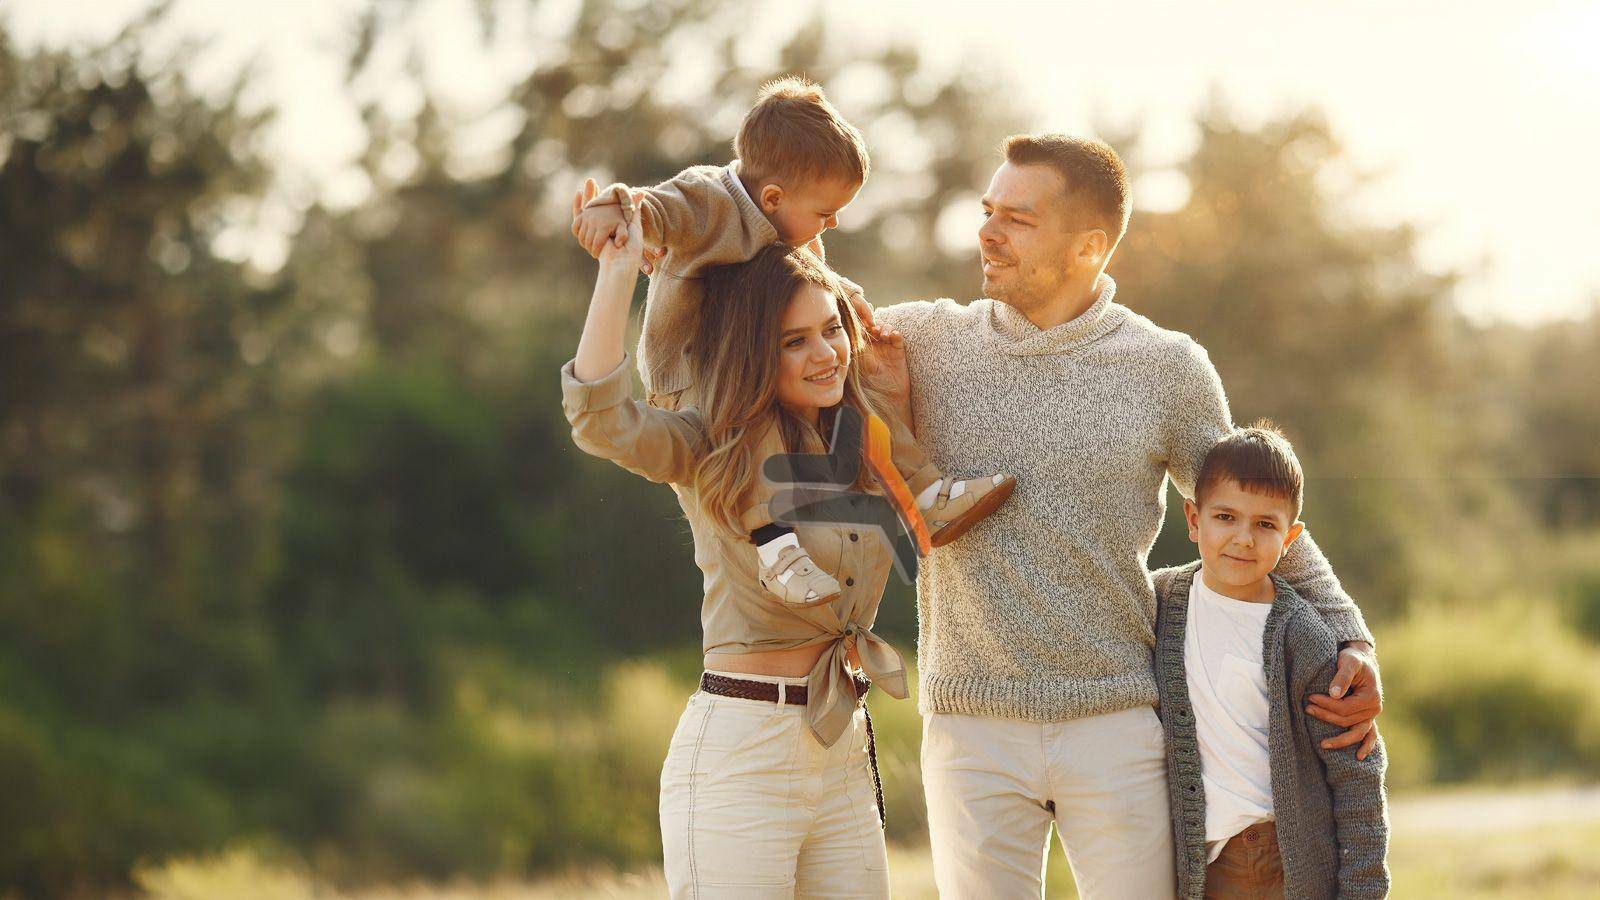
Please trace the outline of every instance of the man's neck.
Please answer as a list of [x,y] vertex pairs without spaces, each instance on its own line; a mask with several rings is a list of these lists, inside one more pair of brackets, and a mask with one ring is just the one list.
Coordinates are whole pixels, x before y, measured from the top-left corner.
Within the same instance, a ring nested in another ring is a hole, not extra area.
[[1024,311],[1024,315],[1040,330],[1047,330],[1075,319],[1094,305],[1100,293],[1100,285],[1098,276],[1086,289],[1080,285],[1076,286],[1067,285],[1057,297],[1033,310]]

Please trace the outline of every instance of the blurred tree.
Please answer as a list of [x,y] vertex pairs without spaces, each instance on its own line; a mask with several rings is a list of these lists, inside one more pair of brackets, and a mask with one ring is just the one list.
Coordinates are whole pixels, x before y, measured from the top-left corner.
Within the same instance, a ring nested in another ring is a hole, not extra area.
[[[427,359],[461,376],[508,417],[516,495],[544,547],[522,547],[537,594],[582,608],[598,633],[619,649],[637,649],[698,634],[699,576],[690,563],[687,531],[670,493],[577,452],[565,435],[554,371],[574,349],[593,278],[593,265],[567,233],[571,193],[585,176],[651,185],[692,164],[727,162],[737,126],[762,81],[796,71],[840,88],[834,97],[879,152],[867,190],[829,245],[834,263],[887,302],[977,282],[970,249],[945,250],[935,238],[940,219],[959,198],[976,210],[976,193],[994,165],[999,139],[1022,120],[999,85],[978,77],[929,78],[915,50],[897,46],[852,58],[819,15],[770,52],[774,68],[743,63],[738,39],[757,13],[731,4],[696,0],[644,5],[604,0],[584,4],[564,32],[527,34],[536,62],[491,116],[513,111],[519,124],[502,149],[475,148],[476,163],[468,166],[456,135],[465,123],[427,98],[410,117],[397,118],[374,98],[363,112],[373,138],[363,166],[375,188],[371,202],[329,225],[357,262],[355,294],[372,298],[365,331],[386,360]],[[406,26],[416,9],[404,3],[373,6],[350,62],[351,83],[392,83],[371,70],[376,58],[419,58]],[[689,46],[704,54],[693,72],[680,65]],[[910,634],[910,607],[900,603],[899,627]],[[497,23],[492,10],[485,11],[486,35]],[[418,64],[408,74],[425,90]],[[374,52],[401,41],[399,52]]]
[[1525,330],[1508,326],[1494,327],[1486,337],[1502,359],[1509,347],[1515,355],[1501,371],[1491,371],[1482,386],[1487,403],[1521,410],[1527,429],[1508,444],[1497,464],[1509,474],[1524,479],[1520,486],[1536,499],[1538,514],[1548,528],[1563,530],[1590,527],[1600,518],[1600,393],[1593,389],[1600,380],[1600,303],[1600,298],[1586,319],[1553,323]]
[[[1119,280],[1119,299],[1163,326],[1190,333],[1207,348],[1228,392],[1235,422],[1246,423],[1265,415],[1282,425],[1302,459],[1308,478],[1306,519],[1368,615],[1388,615],[1401,609],[1433,555],[1443,550],[1438,530],[1500,486],[1480,479],[1486,470],[1472,452],[1489,434],[1463,415],[1461,402],[1474,374],[1458,353],[1466,328],[1449,304],[1452,277],[1427,274],[1414,260],[1415,234],[1407,227],[1384,229],[1354,224],[1332,185],[1351,175],[1341,150],[1321,116],[1304,112],[1246,130],[1219,103],[1201,118],[1199,148],[1180,168],[1190,187],[1187,202],[1173,213],[1138,213],[1110,270]],[[1156,554],[1161,561],[1194,558],[1174,504]]]
[[166,13],[163,5],[102,46],[84,52],[18,51],[0,30],[0,272],[0,527],[0,671],[5,677],[0,749],[27,790],[26,819],[6,821],[0,844],[0,881],[34,893],[62,891],[121,878],[132,857],[208,845],[263,808],[239,780],[272,773],[273,721],[282,701],[271,676],[272,647],[258,610],[278,419],[267,412],[282,389],[279,373],[305,351],[289,284],[248,265],[258,203],[270,174],[258,145],[266,117],[239,112],[240,82],[211,100],[198,95],[182,76],[191,48],[157,60],[142,52],[144,36]]
[[[1006,81],[934,66],[906,46],[858,46],[845,26],[814,15],[766,48],[744,38],[759,12],[731,2],[592,0],[562,16],[534,15],[517,35],[501,4],[477,3],[484,40],[528,45],[529,69],[483,117],[470,118],[428,94],[416,2],[366,6],[349,68],[371,141],[358,166],[372,193],[348,209],[286,202],[260,146],[268,116],[240,111],[241,81],[209,97],[184,81],[189,50],[158,58],[148,48],[165,6],[102,46],[73,53],[15,49],[0,29],[0,455],[0,797],[0,893],[104,893],[137,858],[203,851],[242,835],[269,835],[347,878],[515,872],[600,860],[626,864],[655,857],[652,730],[633,731],[641,695],[654,715],[673,706],[677,681],[611,664],[622,654],[663,653],[690,678],[697,658],[699,579],[672,493],[576,450],[560,413],[555,370],[575,348],[595,269],[567,233],[569,194],[586,175],[652,184],[693,163],[726,161],[739,120],[762,80],[795,71],[817,78],[870,142],[874,175],[828,243],[831,261],[880,303],[925,296],[976,297],[975,209],[1005,135],[1027,125]],[[1307,462],[1312,527],[1369,613],[1388,614],[1422,593],[1471,595],[1516,573],[1553,528],[1593,530],[1597,510],[1594,373],[1600,318],[1537,329],[1468,327],[1449,308],[1450,282],[1416,266],[1410,230],[1357,227],[1341,204],[1347,165],[1326,125],[1309,113],[1245,129],[1219,107],[1202,118],[1200,147],[1183,166],[1190,199],[1174,213],[1139,213],[1113,267],[1124,303],[1208,346],[1241,422],[1265,413],[1281,420]],[[893,586],[882,619],[899,642],[913,639],[910,592]],[[1574,617],[1592,627],[1594,572],[1572,579]],[[1191,558],[1182,530],[1167,529],[1155,558]],[[1137,132],[1109,136],[1135,159]],[[413,88],[420,104],[389,102]]]

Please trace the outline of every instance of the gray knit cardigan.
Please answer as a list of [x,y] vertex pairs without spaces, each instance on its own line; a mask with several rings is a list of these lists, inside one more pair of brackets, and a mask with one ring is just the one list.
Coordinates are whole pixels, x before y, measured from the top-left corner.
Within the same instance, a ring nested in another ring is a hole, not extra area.
[[[1316,610],[1275,575],[1276,594],[1266,621],[1263,647],[1269,703],[1270,781],[1287,898],[1384,897],[1390,888],[1386,859],[1388,828],[1383,779],[1387,759],[1381,742],[1365,761],[1356,759],[1355,748],[1322,751],[1319,743],[1343,730],[1304,713],[1307,695],[1325,692],[1334,674],[1339,643]],[[1201,565],[1197,562],[1161,570],[1154,575],[1158,603],[1156,629],[1156,668],[1161,717],[1165,735],[1180,898],[1203,898],[1206,872],[1205,797],[1194,717],[1187,688],[1184,649],[1190,587]]]
[[[1205,350],[1187,335],[1164,329],[1115,301],[1116,283],[1104,277],[1096,301],[1077,318],[1042,331],[1014,307],[991,299],[903,303],[877,309],[875,317],[905,335],[917,440],[929,460],[947,474],[965,478],[1001,471],[1018,479],[1015,494],[986,520],[924,560],[917,576],[919,707],[922,712],[1059,722],[1156,704],[1158,696],[1151,664],[1156,604],[1146,560],[1163,522],[1168,481],[1189,498],[1208,449],[1234,429],[1223,385]],[[1302,534],[1276,568],[1315,607],[1342,641],[1372,640],[1361,614],[1308,534]]]

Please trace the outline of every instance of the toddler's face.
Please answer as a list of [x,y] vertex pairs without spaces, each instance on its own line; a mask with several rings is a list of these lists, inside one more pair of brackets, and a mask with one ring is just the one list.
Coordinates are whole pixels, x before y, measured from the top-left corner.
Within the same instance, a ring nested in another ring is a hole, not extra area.
[[1211,486],[1199,508],[1191,501],[1184,502],[1190,539],[1198,544],[1207,582],[1214,590],[1239,599],[1249,599],[1245,595],[1263,589],[1264,582],[1303,527],[1295,518],[1293,502],[1288,499],[1247,491],[1235,480],[1230,479]]
[[762,208],[777,229],[781,241],[792,247],[803,246],[827,229],[837,227],[837,215],[853,201],[862,186],[858,183],[827,179],[812,179],[796,183],[792,189],[770,192],[763,186],[760,201]]

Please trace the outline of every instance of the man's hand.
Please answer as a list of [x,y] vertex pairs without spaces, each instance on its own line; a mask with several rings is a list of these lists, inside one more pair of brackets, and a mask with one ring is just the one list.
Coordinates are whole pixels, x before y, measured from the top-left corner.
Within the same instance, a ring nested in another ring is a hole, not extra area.
[[903,336],[889,325],[874,325],[867,328],[869,342],[862,356],[863,372],[873,377],[875,383],[887,394],[887,399],[902,407],[909,405],[910,379]]
[[1338,749],[1360,743],[1356,758],[1364,760],[1374,747],[1378,737],[1375,719],[1382,709],[1382,689],[1376,661],[1371,645],[1365,642],[1351,642],[1339,652],[1337,669],[1327,694],[1312,695],[1305,712],[1321,720],[1348,728],[1344,733],[1323,743],[1323,749]]
[[873,306],[865,299],[863,290],[853,282],[840,276],[847,299],[857,316],[870,332],[875,328]]

